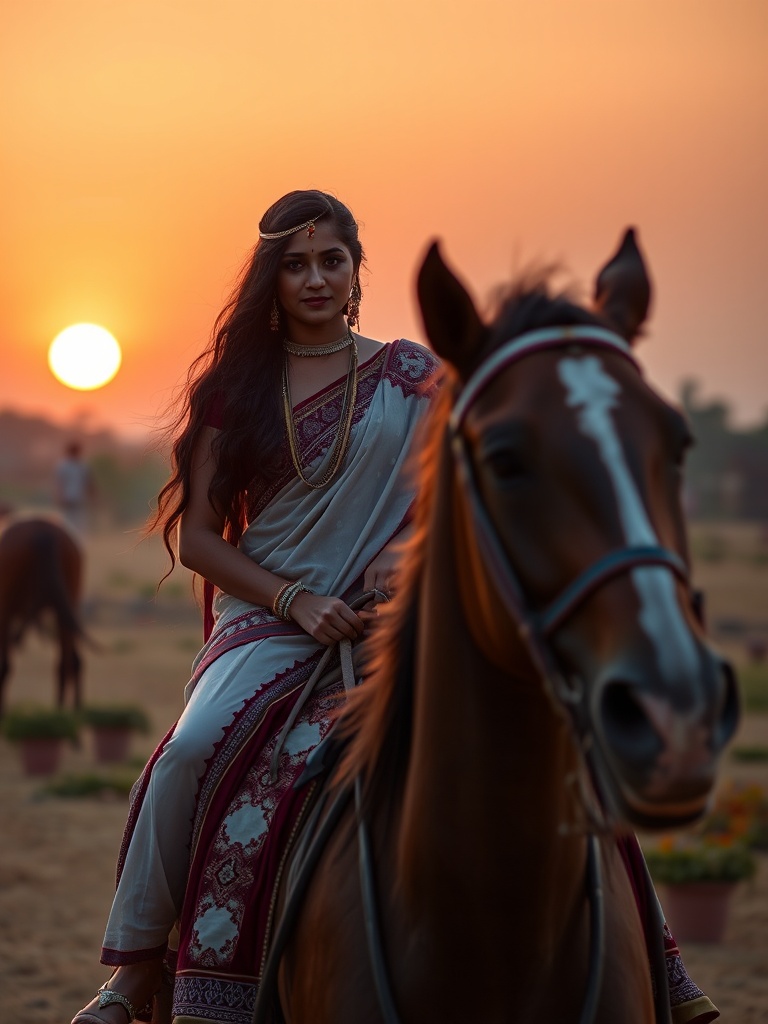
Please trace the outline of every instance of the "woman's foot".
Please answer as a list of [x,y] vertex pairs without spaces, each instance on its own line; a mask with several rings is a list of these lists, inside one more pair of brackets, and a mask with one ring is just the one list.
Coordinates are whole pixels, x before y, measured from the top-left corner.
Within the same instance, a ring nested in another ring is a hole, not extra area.
[[135,1017],[152,999],[162,985],[162,961],[158,959],[119,967],[91,1001],[73,1018],[72,1024],[129,1024]]

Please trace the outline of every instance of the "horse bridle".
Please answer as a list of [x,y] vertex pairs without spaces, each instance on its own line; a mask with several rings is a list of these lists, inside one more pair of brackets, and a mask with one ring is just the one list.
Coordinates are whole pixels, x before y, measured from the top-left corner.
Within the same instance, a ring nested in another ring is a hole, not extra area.
[[534,611],[527,600],[524,589],[482,500],[467,442],[462,428],[469,410],[488,385],[503,371],[523,358],[539,352],[575,346],[616,352],[629,361],[640,372],[626,340],[601,327],[580,325],[536,330],[516,337],[502,345],[476,370],[463,387],[449,419],[450,440],[459,478],[468,497],[475,539],[488,572],[507,613],[511,616],[530,657],[545,683],[557,709],[568,711],[583,747],[585,723],[581,705],[584,695],[578,683],[573,687],[560,672],[548,641],[564,622],[597,590],[611,579],[640,567],[661,565],[689,586],[689,569],[677,553],[661,546],[626,546],[609,552],[590,565],[542,610]]
[[[627,546],[608,552],[581,572],[542,610],[533,610],[481,496],[463,427],[468,412],[487,386],[504,370],[524,358],[540,352],[574,346],[618,353],[641,372],[627,342],[615,333],[596,326],[580,325],[533,330],[506,342],[478,367],[461,389],[449,419],[449,435],[458,475],[468,497],[474,535],[481,557],[505,609],[514,622],[528,654],[543,681],[555,709],[566,716],[595,784],[595,769],[590,752],[592,748],[585,690],[579,679],[568,680],[560,670],[549,641],[566,620],[594,593],[611,579],[640,567],[659,566],[672,572],[690,590],[689,569],[677,553],[661,546]],[[588,981],[579,1024],[592,1024],[598,1007],[604,952],[604,915],[599,846],[595,834],[588,835],[586,885],[591,920]],[[669,1020],[669,1006],[661,981],[657,979],[655,1003],[658,1022]]]

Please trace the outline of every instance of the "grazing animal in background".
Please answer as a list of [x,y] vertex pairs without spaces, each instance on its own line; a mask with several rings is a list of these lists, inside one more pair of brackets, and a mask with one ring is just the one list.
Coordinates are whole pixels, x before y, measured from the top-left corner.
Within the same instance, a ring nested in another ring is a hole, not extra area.
[[81,660],[79,642],[83,635],[78,612],[82,586],[83,554],[80,545],[69,530],[52,519],[29,517],[9,521],[0,534],[0,716],[4,711],[4,689],[10,669],[11,649],[19,643],[28,627],[41,626],[47,613],[51,614],[55,627],[60,651],[57,669],[57,704],[63,708],[68,698],[75,709],[81,705]]
[[738,702],[733,672],[709,647],[691,594],[679,478],[689,434],[685,420],[644,381],[630,346],[647,314],[651,286],[632,230],[600,275],[592,309],[549,295],[545,285],[511,294],[493,325],[484,325],[466,291],[432,246],[419,273],[418,294],[430,343],[448,369],[443,402],[422,460],[424,493],[406,577],[381,626],[374,669],[342,713],[341,729],[352,735],[314,841],[301,839],[311,871],[300,868],[296,854],[283,872],[272,954],[263,974],[254,1021],[271,1020],[275,998],[285,1021],[334,1024],[582,1021],[633,1024],[669,1019],[665,979],[657,974],[660,1001],[655,1006],[645,941],[614,833],[627,827],[673,828],[695,820],[705,809],[721,751],[737,726]]

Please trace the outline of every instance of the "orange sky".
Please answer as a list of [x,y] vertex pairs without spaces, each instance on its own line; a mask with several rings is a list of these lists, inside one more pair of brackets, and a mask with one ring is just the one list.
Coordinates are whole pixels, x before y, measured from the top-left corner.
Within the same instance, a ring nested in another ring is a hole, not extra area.
[[[324,187],[348,203],[361,221],[370,265],[362,311],[362,331],[380,338],[423,337],[413,298],[414,273],[429,238],[442,237],[447,256],[482,301],[493,285],[532,259],[560,259],[585,287],[628,223],[637,224],[656,284],[654,315],[640,355],[656,385],[673,396],[686,375],[701,378],[704,394],[728,399],[742,423],[755,423],[768,410],[765,281],[768,264],[768,4],[763,0],[356,0],[4,0],[0,17],[0,229],[0,405],[67,419],[78,415],[134,434],[149,426],[200,347],[254,238],[263,209],[293,187]],[[54,380],[45,363],[48,344],[60,329],[77,320],[103,323],[123,345],[124,365],[114,382],[97,392],[75,393]]]

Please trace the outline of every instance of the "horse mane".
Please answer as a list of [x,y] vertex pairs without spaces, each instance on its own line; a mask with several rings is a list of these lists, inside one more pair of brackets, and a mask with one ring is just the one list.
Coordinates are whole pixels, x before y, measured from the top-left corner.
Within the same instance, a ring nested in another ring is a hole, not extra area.
[[584,307],[577,299],[575,286],[569,285],[556,292],[552,284],[553,277],[560,272],[560,268],[556,265],[544,267],[532,267],[524,271],[508,285],[498,289],[493,297],[491,312],[490,342],[482,351],[482,358],[486,358],[495,348],[505,341],[532,330],[558,326],[593,325],[613,329],[613,325],[604,318]]
[[399,595],[391,605],[379,606],[379,620],[370,642],[370,655],[365,683],[349,695],[339,718],[339,733],[350,741],[340,763],[336,779],[347,784],[360,775],[369,792],[404,776],[410,750],[413,698],[413,658],[415,647],[418,594],[423,568],[425,540],[432,507],[433,479],[437,471],[439,449],[453,400],[454,387],[449,384],[454,372],[443,367],[440,372],[438,392],[420,429],[406,471],[419,485],[413,520],[413,533],[400,549],[402,567],[398,581]]
[[[391,606],[380,606],[378,624],[373,636],[365,683],[350,695],[339,717],[339,734],[349,740],[336,773],[336,781],[346,785],[359,776],[363,781],[367,801],[386,796],[395,797],[404,781],[410,753],[413,717],[414,672],[419,590],[424,568],[425,541],[431,517],[445,428],[460,383],[456,371],[443,363],[438,392],[417,440],[407,469],[418,486],[413,535],[401,550],[402,567],[398,584],[399,596]],[[473,369],[505,341],[532,330],[553,326],[588,324],[611,327],[605,320],[578,304],[569,289],[552,294],[551,279],[556,268],[527,271],[494,296],[496,311],[474,365]]]

